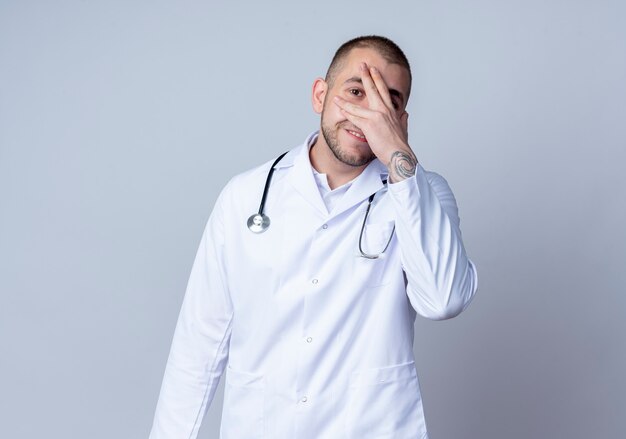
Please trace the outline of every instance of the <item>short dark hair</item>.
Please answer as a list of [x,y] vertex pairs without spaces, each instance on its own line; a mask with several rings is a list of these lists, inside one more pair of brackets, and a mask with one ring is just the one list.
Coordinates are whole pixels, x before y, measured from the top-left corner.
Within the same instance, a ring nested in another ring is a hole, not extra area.
[[369,48],[373,49],[377,52],[388,62],[392,64],[397,64],[405,68],[409,74],[409,92],[411,86],[412,78],[410,66],[407,58],[398,45],[391,40],[385,37],[377,35],[367,35],[354,38],[342,44],[335,53],[326,74],[325,80],[331,87],[338,71],[342,66],[345,59],[350,52],[356,48]]

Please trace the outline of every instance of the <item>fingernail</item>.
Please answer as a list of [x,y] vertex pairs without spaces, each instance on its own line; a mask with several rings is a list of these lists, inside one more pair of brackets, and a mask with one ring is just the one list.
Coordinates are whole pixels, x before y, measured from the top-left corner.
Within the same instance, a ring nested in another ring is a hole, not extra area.
[[362,62],[360,66],[361,71],[362,70],[366,70],[366,63],[364,62]]
[[379,71],[375,68],[377,67],[371,67],[371,71],[374,73],[376,73]]

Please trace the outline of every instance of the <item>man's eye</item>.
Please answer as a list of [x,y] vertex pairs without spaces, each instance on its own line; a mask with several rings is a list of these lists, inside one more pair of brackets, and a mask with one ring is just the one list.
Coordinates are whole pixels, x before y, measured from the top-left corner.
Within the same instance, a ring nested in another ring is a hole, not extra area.
[[362,94],[362,92],[358,89],[351,89],[350,88],[349,93],[355,96],[361,96]]

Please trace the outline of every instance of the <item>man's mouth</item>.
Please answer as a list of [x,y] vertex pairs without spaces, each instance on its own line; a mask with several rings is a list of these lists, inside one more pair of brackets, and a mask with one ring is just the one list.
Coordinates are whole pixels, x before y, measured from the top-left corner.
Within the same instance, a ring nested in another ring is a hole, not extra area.
[[366,142],[367,140],[365,136],[361,133],[356,131],[346,129],[346,130],[350,135],[363,142]]

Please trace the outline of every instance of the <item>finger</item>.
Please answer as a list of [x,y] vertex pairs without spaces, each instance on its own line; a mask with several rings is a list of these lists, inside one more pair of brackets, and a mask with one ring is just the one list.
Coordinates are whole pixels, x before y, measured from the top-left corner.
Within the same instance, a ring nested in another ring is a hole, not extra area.
[[366,121],[365,119],[358,116],[354,115],[343,109],[340,109],[341,113],[346,117],[346,119],[359,129],[363,130]]
[[371,77],[377,89],[377,91],[382,100],[388,109],[395,111],[391,97],[387,86],[382,77],[380,73],[376,67],[371,67],[370,69]]
[[366,63],[361,63],[360,66],[361,75],[361,79],[367,95],[370,108],[375,109],[380,109],[386,105],[380,94],[379,90],[370,73],[370,70]]
[[400,122],[402,125],[402,131],[403,129],[405,135],[408,137],[409,131],[409,115],[410,114],[405,111],[400,118]]
[[334,99],[335,104],[339,106],[343,110],[349,113],[362,118],[370,118],[374,115],[374,111],[357,105],[349,102],[339,96],[335,96]]
[[408,140],[408,119],[409,115],[408,112],[404,111],[400,119],[403,130],[403,132],[405,136],[405,140]]

